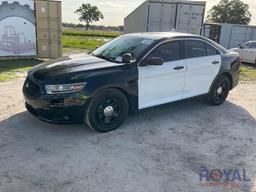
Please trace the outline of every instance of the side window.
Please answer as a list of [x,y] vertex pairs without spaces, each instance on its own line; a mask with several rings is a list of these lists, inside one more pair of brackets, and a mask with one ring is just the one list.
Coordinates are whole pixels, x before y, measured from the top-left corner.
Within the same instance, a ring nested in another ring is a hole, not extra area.
[[206,50],[205,43],[201,41],[195,40],[186,40],[188,41],[184,41],[185,47],[186,56],[187,58],[191,58],[202,57],[207,56],[207,52]]
[[178,60],[181,58],[180,48],[179,43],[178,41],[173,41],[175,42],[170,42],[164,43],[159,46],[148,55],[148,57],[160,57],[165,61],[163,62],[168,62]]
[[250,47],[253,49],[256,49],[256,43],[252,43],[254,44]]
[[220,55],[220,53],[217,49],[206,43],[205,44],[207,53],[207,57],[208,56]]

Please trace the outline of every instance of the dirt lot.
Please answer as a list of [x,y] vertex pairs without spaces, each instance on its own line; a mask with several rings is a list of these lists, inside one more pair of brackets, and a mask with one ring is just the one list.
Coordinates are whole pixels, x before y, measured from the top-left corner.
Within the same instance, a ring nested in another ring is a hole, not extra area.
[[219,107],[208,106],[201,102],[192,101],[167,105],[147,110],[138,115],[129,117],[121,128],[117,131],[105,134],[98,134],[80,125],[53,125],[39,121],[27,112],[25,112],[21,90],[23,79],[18,79],[0,84],[0,192],[35,192],[39,191],[82,192],[98,192],[102,191],[125,192],[177,192],[222,191],[242,191],[240,190],[230,190],[219,187],[203,187],[199,185],[199,174],[201,167],[224,169],[245,169],[253,185],[256,167],[256,84],[240,84],[236,89],[232,91],[226,103]]

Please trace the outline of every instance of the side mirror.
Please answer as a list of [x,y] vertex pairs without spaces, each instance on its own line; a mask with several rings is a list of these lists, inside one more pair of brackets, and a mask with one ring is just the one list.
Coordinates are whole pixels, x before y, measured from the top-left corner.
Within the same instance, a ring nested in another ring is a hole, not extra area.
[[240,44],[238,44],[239,48],[241,49],[245,48]]
[[122,62],[125,63],[131,63],[133,60],[133,58],[131,54],[129,53],[125,53],[122,57]]
[[162,58],[158,57],[149,57],[145,58],[142,62],[142,66],[153,65],[163,65],[164,62]]

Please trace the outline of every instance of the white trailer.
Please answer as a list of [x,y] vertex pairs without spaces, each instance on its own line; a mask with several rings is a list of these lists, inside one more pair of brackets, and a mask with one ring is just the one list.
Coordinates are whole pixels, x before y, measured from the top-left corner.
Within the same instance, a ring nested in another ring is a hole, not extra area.
[[147,0],[143,3],[136,9],[124,19],[124,33],[145,32],[164,32],[173,31],[190,33],[195,34],[201,34],[205,11],[206,2],[200,1],[186,1],[164,0]]

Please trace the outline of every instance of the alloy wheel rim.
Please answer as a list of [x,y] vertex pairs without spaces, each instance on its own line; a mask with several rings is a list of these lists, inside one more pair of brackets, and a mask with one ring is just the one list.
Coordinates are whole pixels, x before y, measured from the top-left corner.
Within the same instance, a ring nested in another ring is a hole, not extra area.
[[103,98],[99,103],[97,111],[97,117],[98,121],[102,124],[107,125],[111,124],[117,121],[120,116],[121,112],[120,108],[121,104],[120,103],[117,99],[113,98]]
[[215,94],[214,96],[215,100],[220,102],[226,99],[228,91],[228,86],[226,82],[220,82],[216,87]]

